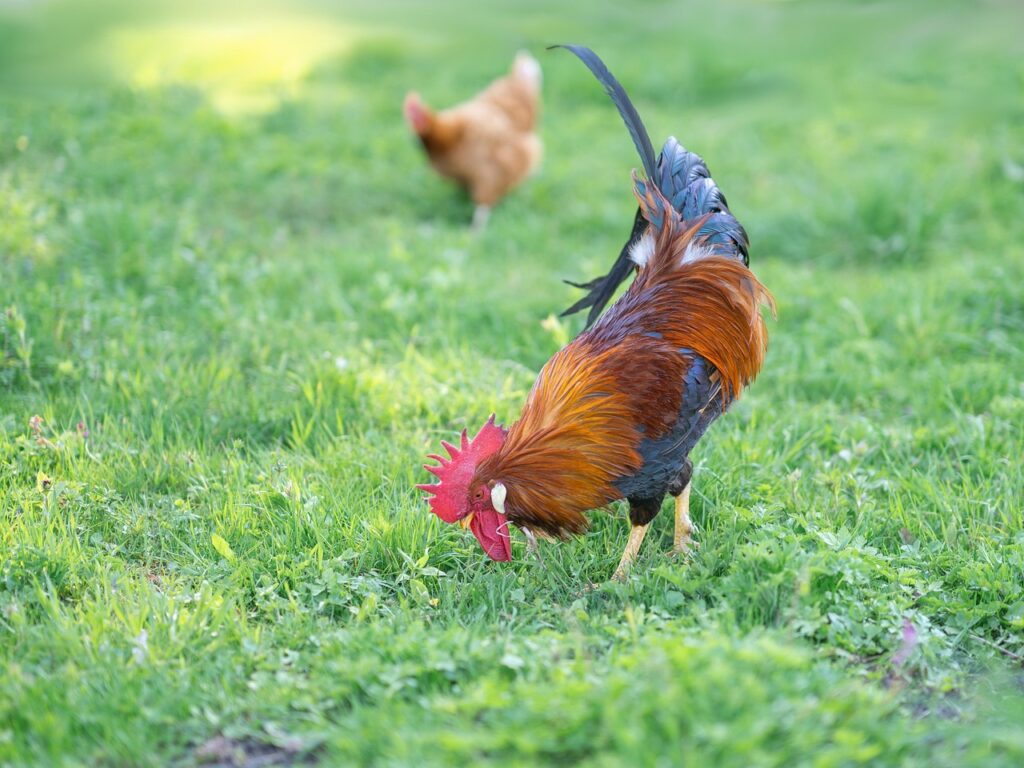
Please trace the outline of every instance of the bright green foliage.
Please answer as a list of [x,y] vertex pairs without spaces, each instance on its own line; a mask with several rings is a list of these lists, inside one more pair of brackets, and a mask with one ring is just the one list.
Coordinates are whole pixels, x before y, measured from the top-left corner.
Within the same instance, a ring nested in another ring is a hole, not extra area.
[[[1024,655],[1024,135],[1024,15],[1017,0],[985,2],[622,4],[512,2],[495,11],[469,2],[449,20],[431,4],[360,3],[331,19],[344,43],[283,92],[226,101],[193,84],[8,90],[0,108],[0,765],[189,765],[210,758],[218,735],[240,754],[376,765],[1010,766],[1024,764],[1020,655]],[[605,584],[626,540],[624,510],[597,512],[587,537],[543,548],[544,570],[516,542],[513,564],[489,563],[471,536],[432,517],[415,489],[424,455],[461,428],[514,419],[537,370],[580,323],[547,319],[579,295],[559,280],[591,278],[611,263],[632,223],[629,171],[639,163],[618,116],[588,72],[566,52],[542,52],[552,42],[583,42],[597,50],[631,93],[658,146],[669,132],[705,157],[752,240],[752,266],[779,300],[764,374],[696,448],[693,505],[699,548],[689,563],[667,558],[672,526],[667,504],[627,585]],[[400,118],[401,97],[411,87],[441,106],[467,96],[507,66],[517,47],[533,49],[545,69],[544,167],[500,206],[482,237],[469,234],[470,202],[430,172]],[[0,47],[21,37],[22,16],[0,17]]]

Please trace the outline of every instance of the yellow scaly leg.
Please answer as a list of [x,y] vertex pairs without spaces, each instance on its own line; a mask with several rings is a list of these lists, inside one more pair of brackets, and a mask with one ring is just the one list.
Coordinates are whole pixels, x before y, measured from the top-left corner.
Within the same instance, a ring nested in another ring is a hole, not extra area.
[[612,578],[617,581],[625,581],[631,566],[636,557],[651,523],[643,525],[634,525],[631,531],[624,551],[619,564]]
[[692,483],[688,483],[675,500],[675,524],[673,554],[678,555],[688,553],[691,546],[691,537],[693,526],[689,514],[689,501]]

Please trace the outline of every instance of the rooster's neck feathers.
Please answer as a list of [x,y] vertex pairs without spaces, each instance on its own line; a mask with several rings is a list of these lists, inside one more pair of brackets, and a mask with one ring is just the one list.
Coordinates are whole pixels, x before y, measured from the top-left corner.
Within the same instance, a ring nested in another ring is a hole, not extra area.
[[614,350],[576,342],[562,349],[545,366],[532,389],[520,419],[510,429],[503,446],[478,468],[476,480],[503,482],[507,493],[505,505],[509,519],[550,535],[562,536],[583,531],[588,523],[584,512],[620,497],[612,481],[640,468],[634,407],[618,379],[615,366],[608,364]]

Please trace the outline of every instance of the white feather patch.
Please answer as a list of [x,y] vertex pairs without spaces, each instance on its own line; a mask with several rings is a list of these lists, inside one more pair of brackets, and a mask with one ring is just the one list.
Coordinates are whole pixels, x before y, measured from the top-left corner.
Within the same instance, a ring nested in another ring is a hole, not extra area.
[[491,500],[493,509],[500,514],[505,515],[505,501],[507,494],[507,490],[503,483],[497,482],[491,490]]
[[714,249],[704,243],[693,240],[687,246],[679,263],[683,264],[710,257],[715,255]]
[[655,241],[653,235],[648,231],[644,236],[633,245],[630,250],[629,255],[630,260],[640,267],[644,267],[653,255],[655,247]]

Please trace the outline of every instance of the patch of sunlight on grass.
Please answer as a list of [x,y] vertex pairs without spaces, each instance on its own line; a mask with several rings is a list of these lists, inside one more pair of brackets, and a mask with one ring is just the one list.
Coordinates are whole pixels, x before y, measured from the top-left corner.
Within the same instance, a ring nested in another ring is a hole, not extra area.
[[180,21],[118,28],[110,33],[106,45],[106,55],[111,58],[115,70],[136,87],[148,88],[177,83],[192,85],[202,89],[218,109],[228,113],[258,112],[273,108],[282,97],[295,92],[303,79],[318,61],[349,49],[358,36],[357,30],[321,17],[265,17],[227,22],[207,21]]

